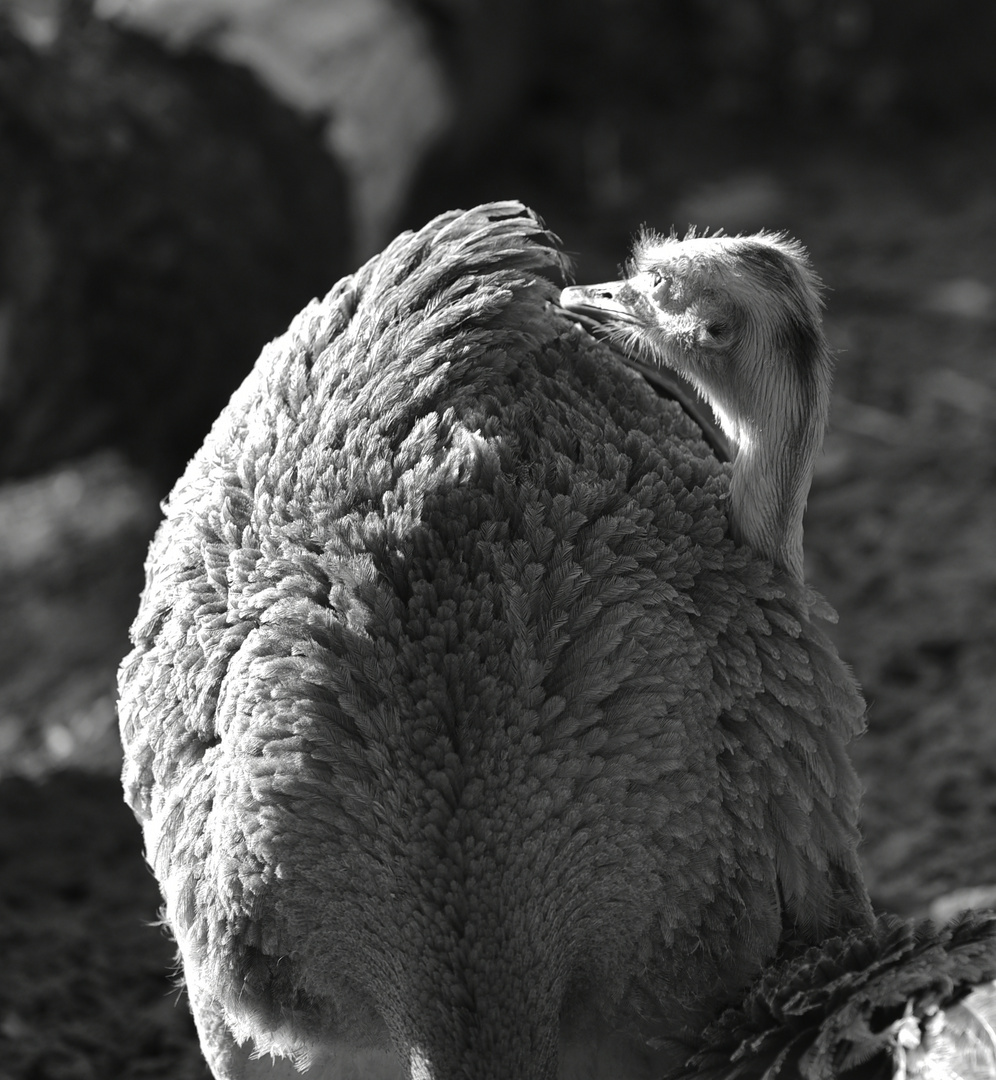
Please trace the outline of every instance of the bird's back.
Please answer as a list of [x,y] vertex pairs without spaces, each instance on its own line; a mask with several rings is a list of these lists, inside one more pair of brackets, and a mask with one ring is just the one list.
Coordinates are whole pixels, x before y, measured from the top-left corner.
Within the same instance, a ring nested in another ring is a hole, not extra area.
[[637,1076],[681,1060],[680,1040],[756,974],[787,934],[807,941],[868,919],[855,852],[857,787],[844,747],[862,723],[862,699],[831,646],[808,618],[802,590],[728,538],[723,506],[729,478],[686,417],[553,306],[566,266],[548,233],[517,203],[446,215],[398,241],[302,314],[264,353],[175,488],[149,557],[147,586],[120,678],[126,795],[142,822],[205,1042],[219,1076],[236,1069],[217,1045],[229,1031],[261,1048],[324,1061],[330,1052],[399,1054],[412,1074],[436,1077],[554,1077],[602,1057],[618,1076]]

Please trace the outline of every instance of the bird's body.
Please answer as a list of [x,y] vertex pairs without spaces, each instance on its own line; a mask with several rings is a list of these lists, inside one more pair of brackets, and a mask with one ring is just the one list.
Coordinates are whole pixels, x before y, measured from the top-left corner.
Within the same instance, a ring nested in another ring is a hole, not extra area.
[[560,301],[566,308],[605,317],[614,326],[616,336],[639,356],[670,368],[686,378],[707,399],[736,452],[731,485],[730,521],[733,534],[801,581],[803,577],[802,520],[817,455],[821,449],[830,407],[832,359],[821,328],[820,286],[800,245],[776,235],[664,237],[645,232],[637,242],[629,277],[621,281],[565,289]]
[[555,306],[566,264],[534,217],[510,202],[446,215],[398,241],[308,309],[266,350],[173,491],[147,564],[148,582],[119,681],[126,795],[144,827],[148,856],[161,883],[206,1054],[218,1078],[250,1075],[249,1050],[292,1057],[317,1076],[377,1075],[448,1080],[659,1077],[684,1062],[690,1037],[747,985],[787,938],[809,942],[868,923],[870,915],[855,853],[858,789],[845,746],[863,724],[863,703],[850,675],[808,613],[802,586],[730,538],[725,514],[729,476],[676,403],[665,401]]

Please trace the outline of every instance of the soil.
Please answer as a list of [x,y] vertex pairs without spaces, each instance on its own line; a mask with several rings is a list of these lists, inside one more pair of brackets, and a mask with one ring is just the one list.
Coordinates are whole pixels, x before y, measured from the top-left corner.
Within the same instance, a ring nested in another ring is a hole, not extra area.
[[[863,857],[875,905],[903,913],[923,912],[958,889],[996,884],[996,438],[996,191],[992,186],[996,139],[987,127],[952,135],[908,135],[884,146],[880,135],[758,137],[657,121],[655,128],[629,122],[588,161],[578,150],[578,131],[540,116],[522,133],[517,160],[485,178],[470,176],[440,197],[455,205],[494,195],[525,197],[577,253],[581,280],[612,278],[638,223],[785,227],[805,242],[828,285],[827,329],[840,356],[832,427],[810,501],[806,530],[807,574],[840,613],[834,639],[863,684],[869,703],[869,732],[852,748],[865,788]],[[157,491],[113,454],[100,454],[0,489],[0,820],[0,1078],[206,1077],[188,1014],[171,981],[172,945],[157,922],[158,891],[142,860],[139,831],[120,797],[112,683],[141,585],[143,554],[157,518]]]

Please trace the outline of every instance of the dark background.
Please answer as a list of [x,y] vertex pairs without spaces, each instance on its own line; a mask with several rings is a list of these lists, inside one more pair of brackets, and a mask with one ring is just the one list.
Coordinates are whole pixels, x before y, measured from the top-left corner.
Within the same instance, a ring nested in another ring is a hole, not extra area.
[[[357,0],[323,5],[352,12],[367,36],[330,45],[330,72],[289,93],[309,57],[268,67],[266,33],[256,71],[226,62],[238,37],[223,17],[190,29],[183,0],[163,0],[144,21],[93,22],[87,4],[4,0],[0,25],[0,1078],[204,1076],[185,1005],[169,993],[170,942],[154,925],[158,890],[141,860],[139,831],[120,799],[113,681],[143,580],[142,562],[162,497],[261,348],[297,311],[401,228],[485,199],[520,197],[535,208],[575,255],[580,281],[614,277],[638,225],[784,229],[805,242],[828,287],[826,328],[839,357],[831,432],[813,486],[806,526],[807,574],[841,614],[833,635],[869,698],[869,732],[853,748],[865,787],[863,860],[876,906],[907,914],[966,899],[955,890],[996,885],[996,72],[996,8],[987,0],[673,0]],[[405,141],[419,98],[397,87],[423,67],[442,94],[444,118],[421,146]],[[364,170],[339,157],[328,127],[330,114],[355,116],[353,138],[378,143]],[[287,26],[320,3],[280,0]],[[369,78],[340,75],[367,48]],[[398,25],[408,28],[401,45],[377,51]],[[392,197],[369,196],[389,174]]]

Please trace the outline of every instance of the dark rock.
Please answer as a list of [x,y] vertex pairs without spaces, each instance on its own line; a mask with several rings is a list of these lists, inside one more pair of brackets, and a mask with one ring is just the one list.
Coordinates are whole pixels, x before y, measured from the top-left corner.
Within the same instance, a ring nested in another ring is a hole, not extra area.
[[38,49],[0,25],[0,476],[25,475],[98,447],[115,445],[157,474],[164,487],[175,478],[267,340],[280,332],[303,303],[327,290],[346,267],[349,251],[344,181],[321,142],[319,125],[274,101],[248,72],[196,52],[173,54],[151,40],[93,18],[86,3],[65,3],[54,41]]

